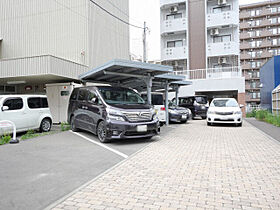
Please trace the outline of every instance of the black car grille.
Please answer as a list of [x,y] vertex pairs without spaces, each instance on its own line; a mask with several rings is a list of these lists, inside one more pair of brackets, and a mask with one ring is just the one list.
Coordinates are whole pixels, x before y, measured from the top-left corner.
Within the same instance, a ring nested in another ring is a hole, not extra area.
[[232,115],[234,113],[232,112],[216,112],[217,115]]
[[226,121],[230,122],[234,122],[234,119],[221,119],[215,118],[214,121],[225,121],[226,123]]

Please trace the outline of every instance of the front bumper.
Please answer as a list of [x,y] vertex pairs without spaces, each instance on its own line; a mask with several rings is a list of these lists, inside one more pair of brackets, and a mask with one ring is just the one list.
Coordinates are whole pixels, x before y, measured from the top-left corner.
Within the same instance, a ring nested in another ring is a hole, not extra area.
[[[109,120],[107,122],[106,120],[107,133],[107,137],[105,137],[109,140],[116,139],[126,139],[145,138],[149,138],[159,134],[160,132],[160,127],[159,122],[158,120],[154,120],[149,122],[145,122],[133,123],[125,121],[126,122]],[[142,132],[138,132],[137,130],[137,126],[143,126],[147,125],[147,131]]]
[[207,116],[207,122],[212,123],[230,123],[228,124],[233,123],[238,124],[242,123],[242,114],[225,115],[209,114]]
[[169,113],[169,121],[174,122],[186,122],[188,118],[188,114],[180,114],[182,113],[175,114]]

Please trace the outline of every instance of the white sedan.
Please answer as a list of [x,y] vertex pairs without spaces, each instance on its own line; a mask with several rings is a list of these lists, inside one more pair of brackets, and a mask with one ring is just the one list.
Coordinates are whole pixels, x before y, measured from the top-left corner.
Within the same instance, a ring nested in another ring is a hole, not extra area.
[[243,105],[239,105],[236,100],[237,99],[231,98],[215,98],[211,103],[207,113],[207,125],[211,125],[215,123],[228,123],[235,124],[239,126],[242,126],[242,113],[241,109]]

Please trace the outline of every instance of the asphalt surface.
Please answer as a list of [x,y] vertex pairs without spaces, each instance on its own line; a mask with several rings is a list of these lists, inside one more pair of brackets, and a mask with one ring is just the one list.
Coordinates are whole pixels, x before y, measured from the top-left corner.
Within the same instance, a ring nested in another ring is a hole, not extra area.
[[265,133],[273,138],[278,141],[280,141],[280,127],[275,126],[265,122],[259,121],[254,118],[246,118],[245,120],[251,124]]
[[[125,158],[117,154],[91,142],[71,132],[64,132],[23,141],[16,145],[7,144],[0,147],[0,152],[1,156],[0,167],[1,171],[0,176],[0,209],[6,210],[15,209],[27,210],[34,209],[42,209],[81,186],[115,165]],[[119,140],[105,145],[129,156],[140,150],[151,143],[163,139],[159,137],[155,137],[151,140]],[[98,142],[97,137],[89,133],[83,132],[78,133],[94,141]],[[179,125],[171,125],[161,131],[161,137],[173,127]]]

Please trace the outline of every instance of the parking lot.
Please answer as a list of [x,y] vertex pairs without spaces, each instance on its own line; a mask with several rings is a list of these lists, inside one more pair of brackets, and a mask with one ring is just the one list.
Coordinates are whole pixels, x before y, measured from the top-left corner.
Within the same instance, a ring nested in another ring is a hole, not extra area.
[[20,142],[20,144],[14,145],[5,145],[0,147],[1,160],[0,165],[1,170],[0,177],[0,196],[5,199],[0,199],[0,209],[42,209],[100,174],[123,160],[151,143],[159,140],[159,136],[149,140],[129,140],[115,141],[109,144],[101,145],[96,136],[86,132],[72,133],[70,131]]

